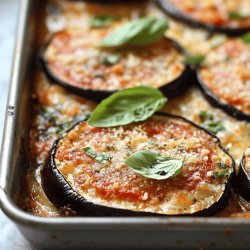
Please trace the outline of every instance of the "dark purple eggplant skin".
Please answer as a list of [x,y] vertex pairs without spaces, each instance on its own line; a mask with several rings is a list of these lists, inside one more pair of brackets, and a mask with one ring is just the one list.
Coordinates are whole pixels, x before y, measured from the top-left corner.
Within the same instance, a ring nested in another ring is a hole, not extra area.
[[[169,216],[171,215],[166,215],[148,212],[139,212],[105,206],[99,204],[95,204],[92,202],[86,199],[75,191],[72,188],[57,168],[55,161],[55,156],[57,151],[57,147],[61,139],[62,139],[66,136],[68,132],[75,128],[79,124],[86,121],[85,120],[75,124],[73,127],[59,137],[55,142],[50,152],[46,162],[43,167],[41,171],[42,182],[42,186],[45,193],[49,200],[58,208],[62,208],[66,207],[74,211],[79,215],[98,216]],[[219,139],[214,135],[204,128],[190,121],[183,117],[176,115],[165,113],[157,113],[158,116],[176,118],[188,123],[197,128],[204,131],[216,139],[217,142],[220,149],[224,152],[231,158],[232,162],[231,166],[233,170],[226,183],[225,184],[225,190],[219,200],[210,206],[210,207],[192,214],[188,214],[174,215],[175,217],[190,216],[207,216],[211,215],[220,210],[224,208],[227,204],[231,194],[231,186],[233,181],[235,177],[235,162],[231,155],[223,148]]]
[[238,191],[242,197],[248,201],[250,201],[250,173],[248,173],[245,167],[245,154],[244,154],[240,163],[239,172],[237,176],[237,183]]
[[203,23],[197,20],[196,20],[182,12],[168,0],[157,0],[157,3],[160,7],[166,14],[172,18],[182,22],[195,28],[200,28],[205,29],[212,33],[223,33],[229,36],[237,36],[241,35],[250,31],[250,27],[244,28],[233,28],[222,26],[220,27],[210,24]]
[[250,114],[245,113],[235,107],[230,105],[226,103],[213,93],[206,85],[202,79],[202,78],[199,71],[199,67],[197,68],[196,69],[196,73],[198,81],[203,93],[208,101],[214,106],[215,106],[223,110],[229,115],[240,120],[250,121]]
[[[118,91],[98,90],[88,89],[76,87],[67,82],[60,79],[51,71],[49,66],[45,58],[45,52],[53,37],[52,37],[40,51],[40,59],[43,70],[45,71],[47,76],[51,81],[56,83],[62,86],[70,91],[75,94],[94,101],[98,102],[106,98],[114,93]],[[173,98],[179,95],[185,91],[188,87],[190,82],[190,78],[192,77],[192,71],[190,67],[186,66],[184,70],[179,77],[171,82],[166,84],[159,88],[168,98]],[[167,38],[166,39],[171,42],[173,46],[177,51],[181,53],[187,58],[188,54],[177,42],[171,39]]]

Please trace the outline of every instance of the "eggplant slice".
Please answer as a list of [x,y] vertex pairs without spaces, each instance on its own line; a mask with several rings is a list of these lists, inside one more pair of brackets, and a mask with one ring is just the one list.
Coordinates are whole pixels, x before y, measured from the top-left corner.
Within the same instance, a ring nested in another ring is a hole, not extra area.
[[[250,31],[250,15],[244,18],[244,16],[239,14],[237,9],[242,7],[244,3],[240,4],[240,1],[231,0],[231,6],[229,6],[227,11],[227,6],[230,5],[229,1],[224,3],[214,0],[214,5],[209,6],[204,2],[199,0],[195,1],[181,0],[157,0],[158,4],[163,10],[166,14],[175,19],[183,22],[187,24],[196,28],[202,28],[214,33],[214,32],[218,32],[226,34],[230,36],[237,36],[245,33]],[[232,11],[232,4],[234,4],[236,9],[235,11]],[[240,0],[248,4],[246,0]],[[193,2],[191,6],[189,5]],[[202,9],[202,4],[204,4]],[[223,10],[220,8],[224,8]]]
[[[43,188],[48,198],[58,207],[66,206],[76,211],[80,214],[90,215],[119,215],[123,216],[130,215],[209,215],[223,208],[226,204],[230,195],[230,188],[232,179],[235,175],[234,160],[222,147],[218,138],[214,136],[204,129],[181,117],[168,114],[158,114],[143,122],[112,128],[94,128],[84,121],[77,124],[55,142],[47,162],[41,171]],[[184,166],[182,171],[178,176],[164,180],[156,180],[143,177],[124,165],[125,161],[131,154],[141,150],[152,150],[164,156],[180,159],[184,159]],[[85,152],[84,147],[89,147],[98,155],[105,153],[109,155],[109,159],[105,162],[101,163],[94,159]]]
[[164,38],[160,41],[148,46],[127,47],[107,49],[101,49],[96,46],[102,41],[109,28],[105,29],[91,29],[88,33],[69,31],[63,31],[54,35],[42,51],[42,62],[46,72],[57,83],[67,88],[71,91],[86,98],[98,101],[103,99],[115,92],[121,89],[142,85],[147,85],[153,87],[160,88],[168,97],[172,97],[181,92],[187,87],[188,79],[190,76],[190,69],[182,63],[187,56],[183,49],[175,42],[169,39]]
[[250,75],[249,71],[250,55],[250,45],[246,43],[240,39],[230,39],[228,40],[218,47],[209,52],[206,57],[205,62],[197,71],[197,76],[200,84],[207,98],[215,105],[221,108],[230,115],[237,118],[250,121]]
[[242,196],[244,198],[249,201],[250,201],[250,146],[245,152],[240,164],[239,172],[237,177],[238,181],[238,186],[239,192]]

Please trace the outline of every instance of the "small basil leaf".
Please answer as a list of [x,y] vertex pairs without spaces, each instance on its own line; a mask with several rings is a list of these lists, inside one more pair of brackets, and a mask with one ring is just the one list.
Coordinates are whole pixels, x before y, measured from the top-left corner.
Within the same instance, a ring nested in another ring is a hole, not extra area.
[[101,72],[95,72],[93,75],[94,78],[98,78],[105,79],[105,77],[103,73]]
[[91,27],[96,28],[100,28],[108,26],[114,22],[114,21],[118,20],[118,17],[114,16],[108,16],[103,15],[99,16],[95,16],[92,18],[90,23]]
[[183,62],[185,65],[199,65],[203,63],[205,59],[205,56],[203,55],[193,55],[195,56],[190,56],[186,58]]
[[150,44],[159,40],[164,37],[164,34],[168,26],[167,22],[163,19],[159,19],[151,17],[144,17],[130,22],[119,27],[115,30],[106,36],[101,44],[102,47],[115,47],[125,45],[145,45]]
[[228,169],[225,169],[220,172],[214,172],[213,175],[214,178],[217,178],[225,176],[228,174]]
[[121,57],[120,55],[116,54],[107,54],[109,55],[104,55],[101,59],[101,63],[105,65],[112,65],[118,63]]
[[216,134],[221,131],[222,131],[226,130],[221,121],[216,121],[213,115],[214,114],[209,113],[205,111],[201,111],[199,115],[200,120],[203,122],[203,127],[204,127],[211,132],[211,133]]
[[230,12],[228,16],[229,16],[229,19],[234,20],[242,20],[250,18],[250,16],[242,13],[234,12]]
[[112,156],[111,156],[107,153],[104,152],[99,155],[96,154],[93,149],[89,147],[86,147],[82,149],[86,152],[87,156],[88,155],[92,158],[101,163],[106,163],[106,162],[111,160],[112,158]]
[[146,150],[132,154],[125,162],[125,165],[129,167],[134,171],[144,177],[153,179],[160,180],[171,178],[176,176],[181,173],[181,172],[183,168],[183,161],[160,156],[157,154],[153,152]]
[[94,151],[94,150],[89,147],[86,147],[83,149],[86,153],[87,154],[93,158],[95,159],[97,155]]
[[216,164],[219,168],[223,169],[227,169],[230,167],[228,165],[222,162],[217,162]]
[[201,120],[201,121],[205,122],[203,121],[209,120],[213,120],[214,118],[213,114],[209,113],[205,111],[201,111],[199,115],[199,116]]
[[208,121],[204,123],[205,128],[207,128],[211,133],[216,134],[221,131],[224,131],[225,129],[221,121]]
[[246,43],[250,44],[250,32],[247,33],[242,36],[241,37],[242,40]]
[[133,122],[143,121],[152,116],[155,112],[159,110],[163,107],[167,100],[161,92],[157,89],[149,87],[144,86],[141,86],[122,90],[112,95],[106,99],[102,101],[92,113],[89,119],[89,124],[95,127],[112,127],[121,125],[125,125],[129,124]]

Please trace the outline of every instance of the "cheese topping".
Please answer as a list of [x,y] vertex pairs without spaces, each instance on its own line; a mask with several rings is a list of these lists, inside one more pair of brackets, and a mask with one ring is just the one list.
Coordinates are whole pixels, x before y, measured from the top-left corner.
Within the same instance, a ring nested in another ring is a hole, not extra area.
[[[44,193],[40,183],[40,169],[45,160],[50,148],[57,137],[56,131],[53,124],[48,122],[41,116],[40,109],[41,106],[55,112],[60,122],[67,122],[73,119],[75,115],[81,113],[85,114],[90,112],[94,107],[82,98],[74,96],[58,86],[52,84],[44,77],[38,77],[33,81],[35,102],[33,105],[33,121],[30,134],[29,153],[29,161],[30,167],[24,181],[24,187],[20,194],[18,204],[24,210],[38,216],[61,216],[65,215],[64,210],[59,211],[48,199]],[[131,9],[131,4],[108,5],[104,5],[89,3],[82,1],[69,1],[55,0],[50,12],[39,22],[43,25],[47,19],[48,31],[52,32],[64,29],[80,32],[88,31],[90,19],[94,16],[101,15],[112,15],[121,16],[123,21],[128,21],[146,15],[165,16],[155,4],[150,1],[145,1],[146,4],[136,4]],[[166,107],[167,111],[184,116],[197,123],[201,123],[199,116],[200,111],[206,111],[211,113],[217,118],[223,122],[225,130],[218,133],[224,147],[226,147],[238,163],[249,144],[250,138],[250,127],[249,123],[232,118],[219,109],[215,108],[209,104],[198,89],[194,88],[190,88],[185,94],[173,100],[169,101]],[[182,23],[169,19],[169,23],[170,27],[167,32],[168,36],[177,41],[190,52],[196,54],[205,54],[210,49],[210,45],[216,41],[216,46],[226,39],[222,36],[210,37],[206,31],[198,29],[193,29]],[[249,203],[245,201],[234,192],[227,207],[215,216],[250,217],[249,211],[250,211]],[[41,36],[41,45],[45,42],[45,38],[50,34],[49,32]],[[149,193],[143,193],[142,199],[148,199]],[[207,176],[212,175],[212,171],[208,171]],[[114,184],[114,188],[119,187],[119,184]],[[36,69],[36,73],[40,74],[40,70]],[[134,140],[135,145],[140,140]],[[250,10],[246,6],[245,11]],[[54,11],[55,7],[57,10],[55,15]],[[203,155],[205,161],[207,156]],[[235,1],[238,5],[240,1]],[[199,1],[200,4],[205,1]]]
[[205,65],[202,67],[200,72],[202,81],[211,91],[211,92],[225,103],[230,105],[245,113],[250,114],[250,46],[242,41],[241,39],[231,39],[233,40],[228,40],[217,48],[211,51],[206,57]]
[[172,4],[176,6],[184,13],[190,16],[194,19],[207,24],[211,24],[217,26],[228,27],[233,28],[250,27],[250,4],[249,0],[202,0],[204,1],[196,0],[170,0]]
[[[122,127],[101,129],[92,127],[85,123],[78,125],[59,141],[55,158],[56,166],[70,184],[72,188],[89,201],[99,204],[138,211],[144,211],[165,214],[177,214],[194,213],[209,207],[219,200],[225,189],[225,184],[232,171],[232,159],[218,147],[218,141],[207,133],[180,119],[174,118],[165,118],[157,116],[147,121]],[[185,160],[183,171],[176,177],[160,181],[145,178],[136,173],[131,169],[124,165],[125,160],[132,154],[141,150],[151,150],[165,156]],[[106,163],[101,163],[92,158],[83,149],[88,146],[98,155],[102,153],[107,153],[113,158]],[[226,171],[221,177],[217,175],[223,171],[219,163],[225,164]]]
[[48,67],[51,72],[56,78],[73,86],[84,89],[103,90],[108,90],[112,91],[140,85],[146,85],[157,88],[167,84],[178,78],[186,68],[182,63],[184,56],[176,50],[169,40],[164,39],[151,45],[126,48],[101,49],[97,47],[111,28],[105,29],[94,29],[87,31],[78,31],[66,30],[59,33],[55,34],[52,40],[46,49],[45,58]]

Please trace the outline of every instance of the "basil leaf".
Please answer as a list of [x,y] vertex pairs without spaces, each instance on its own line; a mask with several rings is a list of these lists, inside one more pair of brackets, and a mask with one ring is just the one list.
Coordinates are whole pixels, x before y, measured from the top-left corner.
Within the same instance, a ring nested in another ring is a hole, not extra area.
[[226,164],[221,162],[217,162],[216,164],[219,168],[223,169],[227,169],[230,167]]
[[199,65],[203,63],[205,59],[205,56],[203,55],[193,55],[195,56],[190,56],[186,58],[183,62],[185,65]]
[[247,33],[242,36],[241,37],[242,40],[246,43],[250,44],[250,32]]
[[205,111],[201,111],[199,115],[200,118],[203,122],[207,120],[213,120],[214,118],[213,114],[209,113]]
[[90,23],[91,27],[96,28],[100,28],[108,26],[114,22],[114,21],[118,20],[118,17],[114,16],[109,16],[102,15],[98,16],[95,16],[92,18]]
[[155,153],[147,150],[145,150],[133,154],[125,161],[125,165],[129,167],[134,171],[139,174],[147,178],[149,178],[159,180],[167,179],[173,177],[174,177],[181,173],[181,172],[183,168],[183,161],[175,159],[168,158],[166,157],[162,157]]
[[229,19],[234,20],[242,20],[250,18],[250,16],[246,14],[235,12],[230,12],[228,16],[229,16]]
[[140,86],[136,87],[122,90],[112,95],[106,99],[102,101],[92,113],[89,119],[89,124],[95,127],[112,127],[116,126],[129,124],[133,122],[143,121],[145,120],[163,107],[167,100],[167,98],[162,94],[160,90],[150,87]]
[[207,128],[211,133],[216,134],[221,131],[224,131],[225,129],[223,125],[222,126],[222,122],[218,121],[214,122],[215,121],[212,121],[204,123],[205,128]]
[[109,55],[104,55],[101,59],[101,63],[105,65],[112,65],[118,63],[121,57],[120,55],[116,54],[107,54]]
[[202,125],[208,130],[212,133],[216,135],[218,132],[226,130],[222,123],[221,121],[216,121],[213,115],[214,114],[209,113],[205,111],[201,111],[199,115],[200,119],[203,123]]
[[111,160],[112,158],[112,156],[111,156],[107,153],[104,152],[99,155],[97,155],[94,151],[94,150],[89,147],[86,147],[82,149],[86,152],[87,156],[88,155],[92,158],[101,163],[106,163],[106,162]]
[[213,177],[216,178],[222,177],[228,174],[228,169],[224,169],[223,171],[219,172],[215,172],[213,173]]
[[119,27],[115,30],[106,36],[101,44],[102,47],[115,47],[125,45],[145,45],[150,44],[159,40],[164,37],[164,34],[168,26],[167,22],[163,19],[159,19],[151,17],[144,17],[130,22]]

